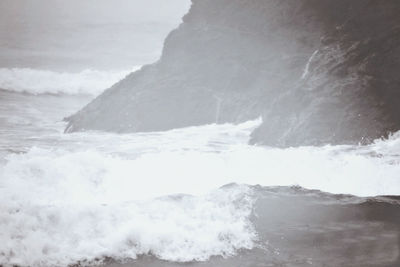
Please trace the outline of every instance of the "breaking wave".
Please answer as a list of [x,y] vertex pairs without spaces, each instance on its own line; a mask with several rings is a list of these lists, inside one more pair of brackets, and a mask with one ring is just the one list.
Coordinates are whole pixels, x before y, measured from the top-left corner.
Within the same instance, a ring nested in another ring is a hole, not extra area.
[[[249,218],[252,208],[252,188],[245,186],[233,186],[222,188],[201,196],[179,195],[162,197],[149,200],[128,200],[137,198],[134,192],[140,189],[139,177],[133,177],[129,184],[119,185],[111,180],[118,177],[103,176],[100,164],[104,163],[103,159],[97,155],[87,158],[91,165],[85,171],[80,164],[76,173],[62,174],[59,168],[78,162],[78,158],[72,159],[70,155],[63,159],[59,157],[54,167],[37,176],[42,172],[40,158],[28,160],[30,166],[18,173],[26,178],[22,179],[2,181],[0,200],[0,239],[4,241],[0,243],[0,263],[24,266],[65,266],[79,262],[93,263],[107,257],[119,260],[134,259],[143,254],[151,254],[165,260],[185,262],[194,260],[203,261],[214,255],[231,256],[239,249],[252,249],[257,237]],[[119,197],[106,200],[113,194],[118,195],[118,190],[124,187],[123,200]],[[108,159],[111,164],[121,164],[112,160]]]
[[110,87],[130,73],[140,68],[136,67],[129,70],[115,71],[103,71],[87,69],[77,73],[59,72],[26,68],[0,68],[0,88],[11,91],[28,93],[33,94],[67,94],[71,95],[75,94],[98,95],[104,90]]
[[[54,149],[33,147],[27,153],[7,155],[5,164],[0,167],[0,241],[0,264],[28,266],[65,266],[79,262],[91,263],[108,257],[118,260],[134,259],[143,254],[151,254],[160,259],[183,262],[208,260],[212,256],[230,256],[242,249],[251,249],[259,245],[257,234],[251,220],[256,198],[251,185],[274,186],[299,185],[303,187],[335,193],[346,193],[364,196],[400,194],[400,158],[398,151],[400,144],[400,133],[393,134],[389,139],[379,140],[368,146],[340,146],[277,148],[251,146],[247,144],[250,132],[261,122],[255,121],[237,125],[210,125],[180,129],[165,132],[119,135],[99,133],[79,133],[62,136],[69,145],[65,148],[61,145]],[[222,186],[233,182],[239,185]],[[76,141],[79,147],[70,146]],[[185,140],[191,140],[189,145]]]

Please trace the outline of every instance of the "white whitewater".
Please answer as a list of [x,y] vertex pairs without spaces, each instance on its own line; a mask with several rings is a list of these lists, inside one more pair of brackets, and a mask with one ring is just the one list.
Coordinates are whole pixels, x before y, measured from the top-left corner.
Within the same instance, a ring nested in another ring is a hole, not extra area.
[[[236,125],[207,125],[161,132],[126,134],[122,135],[94,132],[63,134],[64,125],[62,118],[74,112],[102,90],[130,71],[104,74],[105,79],[87,78],[89,73],[55,75],[53,88],[46,75],[34,76],[43,71],[28,70],[24,75],[37,78],[18,86],[23,81],[16,77],[11,86],[1,86],[10,91],[0,91],[0,230],[0,265],[47,266],[64,266],[80,261],[90,261],[106,256],[118,259],[134,258],[141,254],[151,253],[162,259],[177,261],[206,260],[213,255],[233,255],[239,248],[253,248],[258,238],[249,220],[254,199],[250,185],[298,185],[311,189],[365,196],[400,194],[400,133],[396,133],[386,140],[377,140],[369,146],[334,146],[289,148],[283,149],[247,145],[251,131],[261,123],[260,119]],[[240,185],[217,188],[233,182]],[[27,91],[34,94],[22,94],[14,91]],[[91,81],[96,85],[92,91]]]
[[105,89],[109,88],[115,83],[124,78],[130,73],[139,69],[139,67],[135,67],[129,70],[109,71],[102,71],[87,69],[77,73],[57,72],[46,70],[40,70],[25,68],[14,68],[10,69],[6,68],[0,68],[0,88],[6,90],[36,94],[42,94],[46,93],[53,94],[71,94],[69,95],[79,94],[98,95]]

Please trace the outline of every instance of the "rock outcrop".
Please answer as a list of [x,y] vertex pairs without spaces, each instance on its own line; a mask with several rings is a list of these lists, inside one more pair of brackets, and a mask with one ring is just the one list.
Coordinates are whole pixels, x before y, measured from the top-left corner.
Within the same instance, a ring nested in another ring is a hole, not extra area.
[[286,146],[359,143],[367,142],[400,129],[400,1],[394,0],[193,0],[192,6],[179,28],[171,32],[165,41],[162,57],[158,62],[144,67],[107,90],[80,111],[69,118],[69,124],[66,131],[99,130],[119,132],[154,131],[211,123],[240,122],[262,116],[263,124],[251,134],[253,143],[275,146]]

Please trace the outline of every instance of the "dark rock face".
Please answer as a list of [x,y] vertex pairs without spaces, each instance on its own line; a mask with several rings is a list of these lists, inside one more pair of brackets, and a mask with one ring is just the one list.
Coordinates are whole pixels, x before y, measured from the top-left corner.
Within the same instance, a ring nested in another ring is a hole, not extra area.
[[400,28],[400,1],[394,0],[194,0],[193,4],[180,27],[172,32],[165,41],[163,55],[157,63],[145,67],[113,86],[76,114],[70,117],[67,132],[90,129],[121,132],[154,131],[211,123],[240,122],[262,116],[263,124],[252,134],[252,142],[274,146],[318,145],[328,143],[336,144],[366,142],[400,129]]

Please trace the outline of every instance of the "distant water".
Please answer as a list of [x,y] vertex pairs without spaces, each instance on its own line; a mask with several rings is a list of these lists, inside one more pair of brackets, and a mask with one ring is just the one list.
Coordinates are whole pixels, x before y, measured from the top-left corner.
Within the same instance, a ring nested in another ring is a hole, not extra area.
[[0,68],[19,67],[26,67],[53,70],[66,70],[75,71],[96,66],[96,69],[108,70],[129,67],[133,64],[146,64],[156,61],[160,56],[164,40],[170,31],[178,26],[182,17],[187,11],[190,6],[190,0],[171,0],[167,2],[163,0],[84,0],[41,0],[39,5],[36,0],[1,0],[0,5]]
[[140,67],[134,67],[130,70],[108,71],[100,71],[88,69],[78,72],[73,73],[63,72],[56,72],[45,70],[39,70],[27,68],[15,68],[11,69],[5,68],[0,68],[0,88],[3,89],[16,92],[22,92],[35,95],[40,94],[54,94],[77,95],[88,95],[95,96],[101,93],[105,88],[109,88],[117,81],[121,80],[130,73],[138,69]]
[[[86,264],[105,259],[113,266],[114,260],[139,259],[134,266],[169,266],[164,260],[173,262],[208,261],[213,266],[230,266],[244,260],[240,266],[255,266],[270,259],[272,266],[306,266],[328,262],[327,266],[346,266],[340,258],[359,263],[376,261],[374,266],[390,266],[380,264],[397,262],[398,257],[397,198],[358,198],[382,195],[400,195],[400,133],[394,133],[388,140],[377,140],[369,146],[340,146],[306,147],[281,149],[248,145],[249,135],[260,123],[261,119],[240,124],[206,125],[162,132],[123,134],[92,132],[65,134],[63,118],[77,111],[103,90],[119,80],[134,69],[111,71],[86,70],[74,73],[62,73],[31,69],[2,69],[0,71],[0,193],[0,265],[45,266],[65,266],[79,262]],[[309,244],[301,252],[295,252],[295,244],[311,242],[309,236],[319,237],[315,244],[325,244],[326,258]],[[378,207],[379,203],[385,203],[380,217],[371,213],[367,208]],[[338,194],[350,194],[358,196],[336,196],[316,191],[309,191],[299,187]],[[360,250],[348,252],[348,247],[355,242]],[[293,239],[288,243],[283,243],[284,237]],[[372,200],[372,206],[361,206]]]

